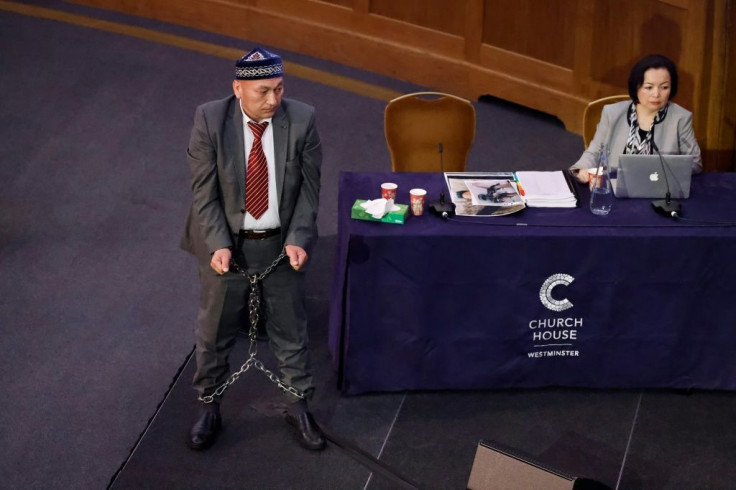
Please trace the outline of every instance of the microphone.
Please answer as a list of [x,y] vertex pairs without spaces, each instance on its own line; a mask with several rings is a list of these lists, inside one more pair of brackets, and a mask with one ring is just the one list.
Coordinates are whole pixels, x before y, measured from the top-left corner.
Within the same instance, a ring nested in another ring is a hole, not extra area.
[[[654,134],[652,133],[652,139],[651,141],[652,147],[659,157],[660,162],[665,179],[666,189],[666,195],[664,200],[658,200],[652,201],[652,206],[656,212],[665,216],[677,219],[681,210],[681,206],[680,203],[671,199],[671,194],[664,160],[654,140]],[[654,123],[652,126],[652,132],[654,131]]]
[[[432,212],[446,220],[452,215],[454,214],[455,208],[455,204],[451,202],[446,202],[446,199],[443,186],[443,190],[441,191],[439,201],[431,204],[429,208]],[[440,141],[438,145],[441,169],[443,175],[444,177],[443,154],[443,145]]]

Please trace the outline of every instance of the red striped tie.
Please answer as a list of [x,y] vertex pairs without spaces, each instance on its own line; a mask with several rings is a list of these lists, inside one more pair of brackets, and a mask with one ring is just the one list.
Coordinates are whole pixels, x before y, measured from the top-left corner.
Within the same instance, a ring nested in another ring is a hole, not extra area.
[[266,158],[262,147],[261,138],[269,122],[258,123],[248,122],[248,125],[254,135],[254,139],[248,159],[246,183],[246,210],[253,218],[258,219],[263,215],[268,208],[268,170]]

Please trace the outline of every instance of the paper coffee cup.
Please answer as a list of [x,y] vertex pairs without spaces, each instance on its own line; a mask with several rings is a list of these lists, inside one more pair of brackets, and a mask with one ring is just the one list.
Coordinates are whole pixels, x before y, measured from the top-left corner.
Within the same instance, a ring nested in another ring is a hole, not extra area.
[[426,190],[418,188],[410,189],[410,205],[413,216],[421,216],[423,213],[426,196]]
[[381,186],[381,197],[388,200],[390,199],[395,201],[396,197],[397,188],[397,184],[393,183],[382,183]]
[[602,175],[603,169],[599,167],[594,167],[587,170],[588,176],[589,190],[593,191],[592,190],[601,183],[602,179]]

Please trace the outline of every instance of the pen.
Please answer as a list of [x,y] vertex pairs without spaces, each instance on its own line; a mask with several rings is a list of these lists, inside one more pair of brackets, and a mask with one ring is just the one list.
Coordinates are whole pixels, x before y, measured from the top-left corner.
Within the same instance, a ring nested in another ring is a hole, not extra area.
[[514,172],[514,179],[516,183],[518,189],[521,196],[525,196],[525,192],[516,174]]

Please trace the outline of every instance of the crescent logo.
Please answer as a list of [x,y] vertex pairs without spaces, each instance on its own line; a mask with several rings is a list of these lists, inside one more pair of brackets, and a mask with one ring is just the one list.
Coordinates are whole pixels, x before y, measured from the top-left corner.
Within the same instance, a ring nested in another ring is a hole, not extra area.
[[554,274],[545,280],[540,290],[539,296],[542,303],[545,307],[553,311],[559,312],[570,308],[574,305],[567,299],[558,300],[552,297],[552,291],[556,286],[561,285],[568,286],[575,280],[572,276],[565,274]]

